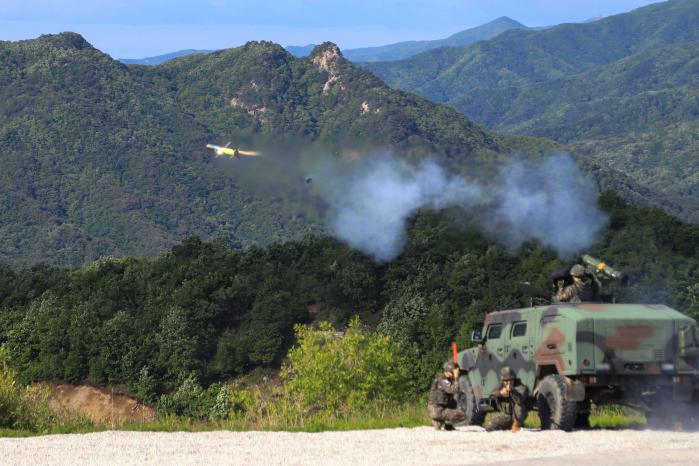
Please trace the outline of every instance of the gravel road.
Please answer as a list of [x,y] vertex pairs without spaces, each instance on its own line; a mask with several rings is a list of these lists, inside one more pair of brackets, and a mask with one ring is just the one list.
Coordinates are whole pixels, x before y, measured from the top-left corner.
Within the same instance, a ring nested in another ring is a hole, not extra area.
[[464,427],[455,432],[436,431],[426,427],[419,428],[317,433],[258,432],[156,433],[114,431],[89,434],[54,435],[30,438],[0,438],[1,464],[36,464],[195,464],[302,465],[329,464],[358,466],[366,464],[397,465],[455,465],[459,464],[560,465],[563,459],[566,465],[586,464],[605,465],[632,464],[636,466],[662,464],[699,464],[699,433],[656,432],[635,430],[563,432],[525,430],[516,435],[509,432],[487,433],[478,427]]

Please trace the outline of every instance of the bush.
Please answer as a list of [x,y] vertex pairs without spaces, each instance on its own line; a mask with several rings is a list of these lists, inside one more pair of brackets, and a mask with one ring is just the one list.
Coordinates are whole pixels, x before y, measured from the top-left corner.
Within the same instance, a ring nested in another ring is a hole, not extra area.
[[162,395],[157,404],[157,410],[160,415],[172,415],[192,419],[226,419],[229,415],[230,410],[233,405],[230,399],[230,390],[224,385],[217,383],[213,384],[204,391],[194,375],[190,375],[184,380],[173,394]]
[[48,403],[48,389],[40,386],[26,387],[18,383],[16,373],[10,365],[9,350],[4,345],[0,349],[0,428],[23,429],[38,432],[46,432],[55,421],[55,416]]
[[281,374],[286,393],[304,409],[311,412],[324,412],[347,413],[361,408],[369,402],[402,402],[410,396],[411,378],[410,363],[401,346],[388,336],[368,331],[361,326],[356,317],[350,323],[344,334],[338,333],[331,324],[325,322],[316,327],[296,325],[297,345],[289,351],[288,361],[282,368]]
[[139,377],[136,382],[132,384],[132,389],[138,398],[145,403],[154,403],[157,398],[157,382],[154,376],[149,371],[148,367],[143,367],[139,373]]

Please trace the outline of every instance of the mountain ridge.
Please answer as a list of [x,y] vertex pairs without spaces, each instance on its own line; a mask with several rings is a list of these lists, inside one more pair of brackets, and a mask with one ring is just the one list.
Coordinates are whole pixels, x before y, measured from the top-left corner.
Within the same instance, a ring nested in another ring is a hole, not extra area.
[[583,72],[618,60],[641,51],[681,42],[699,39],[699,29],[686,26],[699,23],[699,14],[695,2],[686,0],[671,0],[667,2],[653,4],[625,13],[608,17],[589,23],[562,24],[542,31],[509,30],[488,41],[481,41],[466,47],[427,51],[407,59],[393,62],[371,63],[363,65],[391,86],[420,94],[436,102],[444,103],[460,94],[481,88],[502,88],[545,81]]
[[[284,156],[286,141],[301,138],[328,153],[388,148],[413,157],[441,153],[445,163],[455,166],[503,158],[521,138],[502,137],[484,130],[453,109],[434,104],[421,97],[387,88],[380,80],[344,59],[335,44],[322,44],[308,59],[296,59],[278,45],[267,42],[251,42],[238,48],[180,58],[158,67],[135,67],[122,64],[89,45],[79,34],[67,33],[16,42],[0,42],[0,223],[0,260],[14,265],[44,262],[73,266],[107,255],[153,256],[193,234],[209,239],[220,236],[239,246],[265,244],[323,231],[321,213],[310,207],[319,201],[309,194],[303,179],[275,183],[270,193],[255,191],[254,180],[262,174],[248,161],[236,161],[235,170],[223,167],[203,148],[207,142],[235,140],[244,143],[273,139]],[[286,168],[280,155],[271,154],[263,160],[264,170],[274,174]],[[522,145],[549,147],[550,143],[526,138]]]
[[443,39],[406,41],[380,46],[343,50],[344,55],[350,60],[356,62],[371,62],[389,60],[399,60],[435,48],[464,46],[480,40],[486,40],[512,29],[531,29],[526,26],[506,16],[502,16],[485,24],[457,32]]
[[694,178],[697,169],[694,154],[699,146],[694,135],[699,128],[699,88],[696,58],[699,53],[699,3],[683,0],[672,0],[586,24],[561,25],[537,34],[524,31],[508,31],[494,39],[463,48],[429,51],[405,61],[363,65],[391,84],[453,107],[491,129],[512,134],[527,134],[554,139],[585,159],[590,158],[631,176],[644,186],[663,195],[666,209],[686,221],[699,222],[699,185]]
[[[406,41],[379,46],[348,49],[343,50],[343,55],[348,59],[355,62],[370,61],[378,61],[384,59],[396,60],[410,56],[425,50],[442,47],[462,46],[478,40],[488,39],[507,30],[515,28],[526,29],[538,29],[528,27],[508,17],[504,16],[487,23],[455,33],[443,39],[418,41],[420,40]],[[155,66],[177,58],[196,53],[210,53],[215,50],[204,50],[186,49],[165,54],[137,59],[119,58],[122,63]],[[317,44],[310,44],[303,46],[290,45],[283,47],[297,58],[308,56]]]

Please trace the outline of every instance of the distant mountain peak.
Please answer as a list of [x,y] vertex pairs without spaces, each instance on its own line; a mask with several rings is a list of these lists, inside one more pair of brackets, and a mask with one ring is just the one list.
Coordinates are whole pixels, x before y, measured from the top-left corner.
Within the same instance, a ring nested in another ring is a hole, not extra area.
[[327,41],[314,47],[309,57],[312,59],[314,59],[319,56],[334,57],[335,59],[344,58],[339,47],[335,43]]
[[[516,25],[524,26],[523,24],[507,16],[501,16],[490,22],[491,23],[501,23],[503,22]],[[485,23],[488,24],[490,23]]]
[[42,35],[37,39],[42,42],[47,43],[57,48],[68,49],[75,49],[79,50],[88,49],[94,49],[94,47],[78,33],[72,32],[63,32],[58,34],[48,34]]
[[341,79],[341,67],[346,61],[337,45],[331,42],[324,42],[313,49],[309,58],[310,60],[320,71],[328,73],[328,78],[323,89],[324,95],[329,91],[331,87],[336,86],[343,90],[346,88]]

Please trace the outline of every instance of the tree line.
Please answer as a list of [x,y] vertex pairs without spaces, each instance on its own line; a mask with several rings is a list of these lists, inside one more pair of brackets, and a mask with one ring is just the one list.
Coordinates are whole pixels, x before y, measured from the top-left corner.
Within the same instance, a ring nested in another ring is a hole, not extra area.
[[[127,385],[139,393],[146,384],[153,395],[171,392],[187,379],[206,385],[242,375],[258,367],[279,368],[294,342],[294,325],[327,321],[342,329],[356,315],[368,326],[397,340],[412,362],[415,390],[425,390],[436,367],[448,357],[450,341],[456,340],[461,347],[471,344],[468,337],[487,311],[528,305],[517,284],[526,281],[546,290],[548,273],[567,263],[549,250],[531,243],[514,252],[485,238],[468,220],[454,221],[456,212],[423,212],[411,219],[405,251],[393,262],[379,265],[331,237],[317,236],[261,247],[237,249],[224,239],[205,242],[193,236],[153,259],[106,257],[78,269],[39,265],[23,269],[0,266],[0,341],[10,351],[12,363],[22,381],[49,380]],[[605,192],[599,203],[611,215],[608,227],[591,252],[631,275],[631,285],[613,290],[619,301],[664,303],[696,317],[699,313],[698,259],[699,227],[678,222],[664,213],[626,204],[616,195]]]

